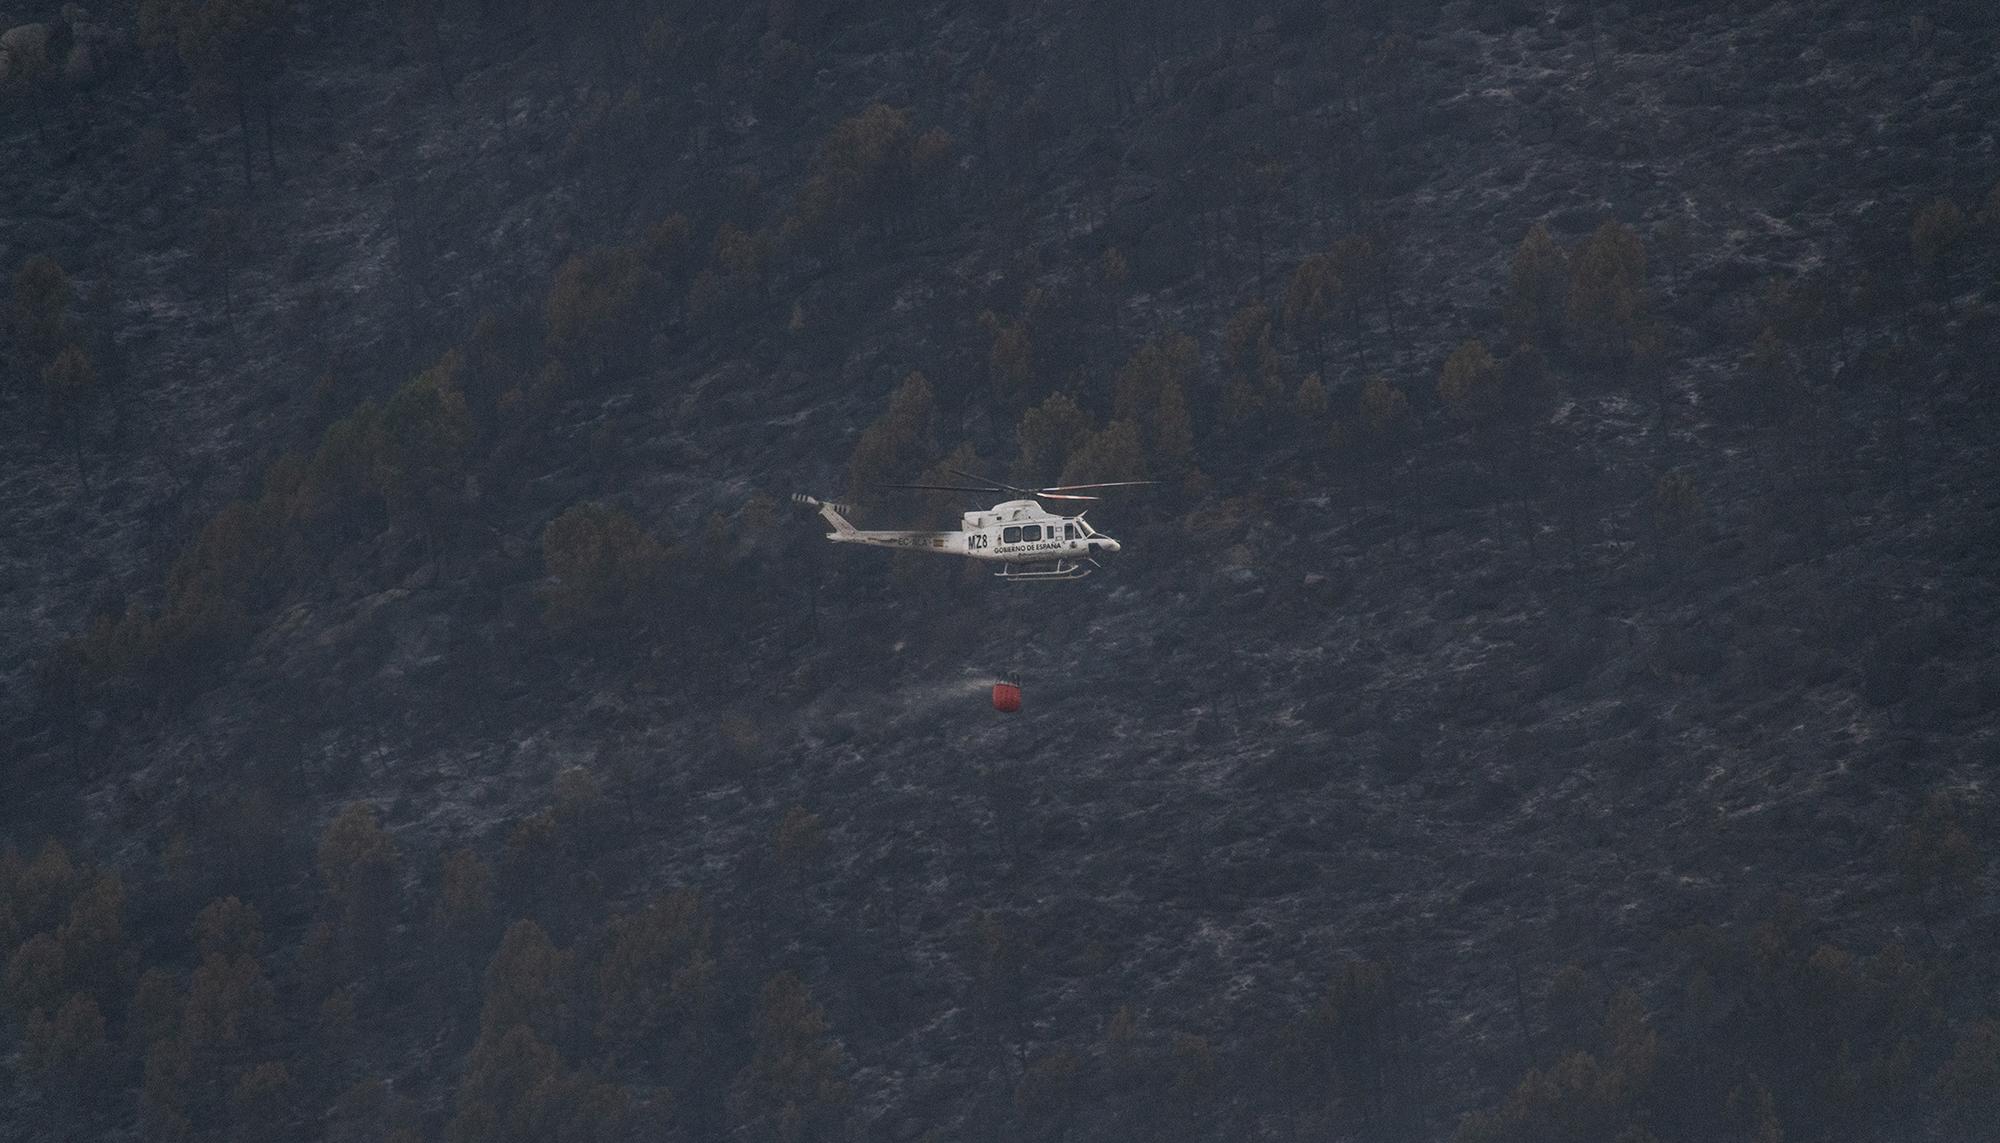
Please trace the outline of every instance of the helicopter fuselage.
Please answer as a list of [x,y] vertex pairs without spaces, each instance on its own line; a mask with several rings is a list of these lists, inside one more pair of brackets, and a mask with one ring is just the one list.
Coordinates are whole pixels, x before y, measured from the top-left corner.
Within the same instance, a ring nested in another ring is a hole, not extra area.
[[1097,532],[1081,518],[1056,515],[1032,500],[1006,502],[984,511],[964,512],[958,531],[856,530],[832,505],[805,499],[817,506],[834,530],[826,536],[830,541],[958,556],[1010,565],[1054,564],[1055,571],[1019,573],[1004,567],[1001,573],[1005,578],[1079,578],[1090,573],[1082,564],[1097,555],[1119,551],[1119,542]]

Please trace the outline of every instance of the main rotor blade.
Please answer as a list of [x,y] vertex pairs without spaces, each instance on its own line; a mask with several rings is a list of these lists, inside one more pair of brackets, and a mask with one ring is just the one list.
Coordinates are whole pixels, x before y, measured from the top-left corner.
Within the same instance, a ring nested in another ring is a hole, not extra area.
[[946,470],[958,476],[977,481],[988,481],[995,490],[1015,492],[1025,496],[1036,496],[1036,490],[1023,488],[967,472],[947,466]]
[[1040,492],[1035,494],[1038,499],[1050,499],[1072,501],[1088,501],[1095,502],[1102,498],[1094,496],[1044,492]]
[[877,485],[883,488],[911,490],[950,491],[982,493],[993,493],[1006,491],[1006,489],[991,486],[979,487],[952,486],[921,484],[900,484],[892,483]]
[[1058,486],[1052,486],[1039,490],[1040,493],[1052,493],[1118,487],[1149,485],[1157,484],[1157,481],[1146,480]]

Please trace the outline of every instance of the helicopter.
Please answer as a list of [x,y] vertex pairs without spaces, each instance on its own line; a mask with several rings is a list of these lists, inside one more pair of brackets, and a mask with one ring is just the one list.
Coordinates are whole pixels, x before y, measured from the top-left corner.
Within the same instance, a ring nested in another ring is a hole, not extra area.
[[1126,481],[1029,489],[1001,483],[950,467],[949,473],[980,483],[976,486],[893,484],[884,487],[906,490],[1014,494],[1019,498],[1001,502],[986,510],[964,512],[958,531],[860,530],[844,516],[852,508],[795,493],[793,501],[816,508],[833,530],[825,537],[830,541],[961,556],[1000,564],[995,576],[1009,582],[1039,582],[1082,579],[1100,568],[1096,555],[1119,552],[1120,542],[1097,531],[1083,518],[1086,511],[1066,517],[1044,508],[1040,500],[1097,501],[1100,496],[1088,494],[1099,490],[1157,483],[1152,481]]

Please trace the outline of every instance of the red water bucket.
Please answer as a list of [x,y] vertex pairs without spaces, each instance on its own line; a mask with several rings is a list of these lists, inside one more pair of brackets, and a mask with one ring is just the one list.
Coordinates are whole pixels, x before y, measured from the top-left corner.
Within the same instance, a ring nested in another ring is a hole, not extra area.
[[992,703],[995,710],[1004,713],[1015,713],[1020,710],[1022,701],[1021,690],[1017,684],[1009,682],[999,682],[992,687]]

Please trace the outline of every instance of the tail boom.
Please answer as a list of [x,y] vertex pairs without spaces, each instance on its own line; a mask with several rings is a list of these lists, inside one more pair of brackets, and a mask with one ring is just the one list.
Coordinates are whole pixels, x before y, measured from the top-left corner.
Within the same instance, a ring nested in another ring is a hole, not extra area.
[[802,494],[794,494],[793,501],[815,507],[833,530],[826,537],[830,542],[855,543],[899,549],[934,552],[942,554],[964,554],[963,534],[956,532],[863,530],[855,528],[842,512],[851,511],[847,506],[824,501]]

